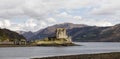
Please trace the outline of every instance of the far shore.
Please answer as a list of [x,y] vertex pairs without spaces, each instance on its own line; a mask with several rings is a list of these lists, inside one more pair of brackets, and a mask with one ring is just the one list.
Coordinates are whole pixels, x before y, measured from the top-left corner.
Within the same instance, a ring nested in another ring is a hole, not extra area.
[[109,53],[105,53],[91,54],[86,54],[74,55],[60,56],[47,57],[37,58],[30,58],[33,59],[120,59],[120,52],[113,52]]
[[54,47],[67,46],[80,46],[82,45],[78,45],[73,43],[68,43],[70,44],[46,44],[34,45],[30,44],[24,45],[20,45],[8,44],[0,44],[0,47],[33,47],[37,46],[40,47],[38,46],[43,47]]

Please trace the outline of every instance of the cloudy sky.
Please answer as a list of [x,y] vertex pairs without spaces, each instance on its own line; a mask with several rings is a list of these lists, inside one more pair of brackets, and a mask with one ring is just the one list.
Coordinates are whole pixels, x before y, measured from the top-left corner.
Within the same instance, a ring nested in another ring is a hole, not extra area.
[[56,24],[68,22],[79,24],[83,24],[101,26],[111,26],[120,23],[120,0],[0,0],[0,27],[3,28],[7,28],[16,31],[20,30],[25,31],[36,31],[43,28]]

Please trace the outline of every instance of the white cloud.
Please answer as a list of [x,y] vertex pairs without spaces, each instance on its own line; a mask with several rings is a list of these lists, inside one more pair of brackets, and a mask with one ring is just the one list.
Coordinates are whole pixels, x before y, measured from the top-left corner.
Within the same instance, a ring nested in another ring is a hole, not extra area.
[[28,19],[30,20],[26,21],[25,25],[27,26],[25,27],[33,28],[37,25],[34,19]]
[[74,16],[73,18],[77,20],[82,20],[82,17],[80,16]]
[[68,0],[61,0],[63,1],[59,0],[54,1],[56,0],[49,0],[51,1],[45,0],[11,0],[13,1],[5,0],[0,0],[0,11],[1,9],[0,13],[0,17],[5,18],[12,18],[16,16],[16,17],[19,16],[27,16],[29,17],[41,19],[48,15],[50,13],[54,13],[54,12],[59,10],[62,9],[69,9],[67,10],[72,9],[77,9],[93,5],[94,4],[96,4],[94,0],[72,0],[66,1]]
[[40,21],[40,26],[42,27],[44,27],[48,24],[44,21]]
[[9,20],[4,20],[3,23],[5,27],[7,27],[11,26],[11,24]]
[[73,23],[78,23],[79,25],[79,23],[82,19],[83,21],[82,16],[78,15],[73,15],[66,12],[61,12],[63,13],[57,13],[59,14],[55,15],[55,19],[59,21],[56,23],[63,23],[67,22],[68,24],[68,22]]
[[9,27],[7,28],[14,31],[21,31],[19,30],[23,31],[26,29],[24,29],[25,25],[23,24],[13,24]]
[[78,23],[85,24],[92,26],[101,26],[105,27],[106,26],[111,26],[115,24],[112,24],[112,22],[105,20],[107,19],[101,19],[103,20],[99,19],[86,19],[82,20]]
[[[12,30],[26,30],[35,31],[57,23],[70,22],[75,23],[92,25],[105,26],[110,26],[114,24],[119,23],[120,15],[120,1],[118,0],[68,0],[70,1],[66,0],[0,0],[0,19],[1,17],[0,23],[0,27],[4,28],[8,28]],[[20,18],[24,19],[26,20],[22,23],[17,22],[17,23],[10,21],[14,19],[14,18],[16,18],[20,20]],[[82,12],[79,14],[80,13],[76,14],[74,13],[76,10]],[[105,15],[102,17],[98,15],[100,15]],[[68,11],[72,10],[71,13]],[[86,13],[89,12],[90,12],[90,14]],[[87,10],[87,12],[85,11],[83,10]],[[108,20],[103,20],[106,19]]]
[[98,21],[100,22],[96,21],[94,22],[90,22],[94,24],[91,25],[102,26],[111,26],[114,25],[110,22],[106,21]]
[[0,20],[0,28],[5,28],[16,31],[17,30],[23,30],[23,26],[25,25],[21,26],[20,25],[22,24],[15,24],[13,23],[9,20]]
[[54,18],[50,17],[51,18],[47,18],[46,21],[49,23],[55,23],[56,21]]
[[120,0],[106,0],[102,1],[102,2],[99,6],[98,4],[99,7],[93,9],[91,13],[95,15],[107,15],[120,14]]
[[73,16],[71,15],[66,12],[61,12],[63,13],[59,13],[57,16],[61,18],[71,18]]
[[1,20],[0,22],[0,27],[4,26],[3,25],[3,22]]
[[5,28],[11,26],[11,22],[10,21],[5,19],[5,20],[0,21],[0,27]]

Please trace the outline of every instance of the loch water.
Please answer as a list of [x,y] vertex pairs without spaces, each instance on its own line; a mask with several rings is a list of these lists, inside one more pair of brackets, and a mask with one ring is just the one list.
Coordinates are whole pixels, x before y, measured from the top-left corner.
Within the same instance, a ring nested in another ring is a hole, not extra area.
[[115,52],[120,52],[120,43],[118,42],[76,42],[75,43],[83,46],[70,46],[64,47],[66,46],[62,47],[43,47],[39,46],[35,47],[1,47],[0,50],[0,59],[27,59],[37,57],[43,57],[52,56],[67,55],[83,54],[91,54],[100,53]]

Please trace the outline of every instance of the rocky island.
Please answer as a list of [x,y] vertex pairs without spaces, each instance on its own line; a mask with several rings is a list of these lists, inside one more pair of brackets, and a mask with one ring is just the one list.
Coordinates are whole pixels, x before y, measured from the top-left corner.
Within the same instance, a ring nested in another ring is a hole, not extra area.
[[76,45],[72,43],[71,37],[67,35],[66,30],[65,28],[57,28],[55,34],[55,36],[53,37],[47,37],[41,40],[35,40],[33,44],[33,45],[42,46],[72,46]]

